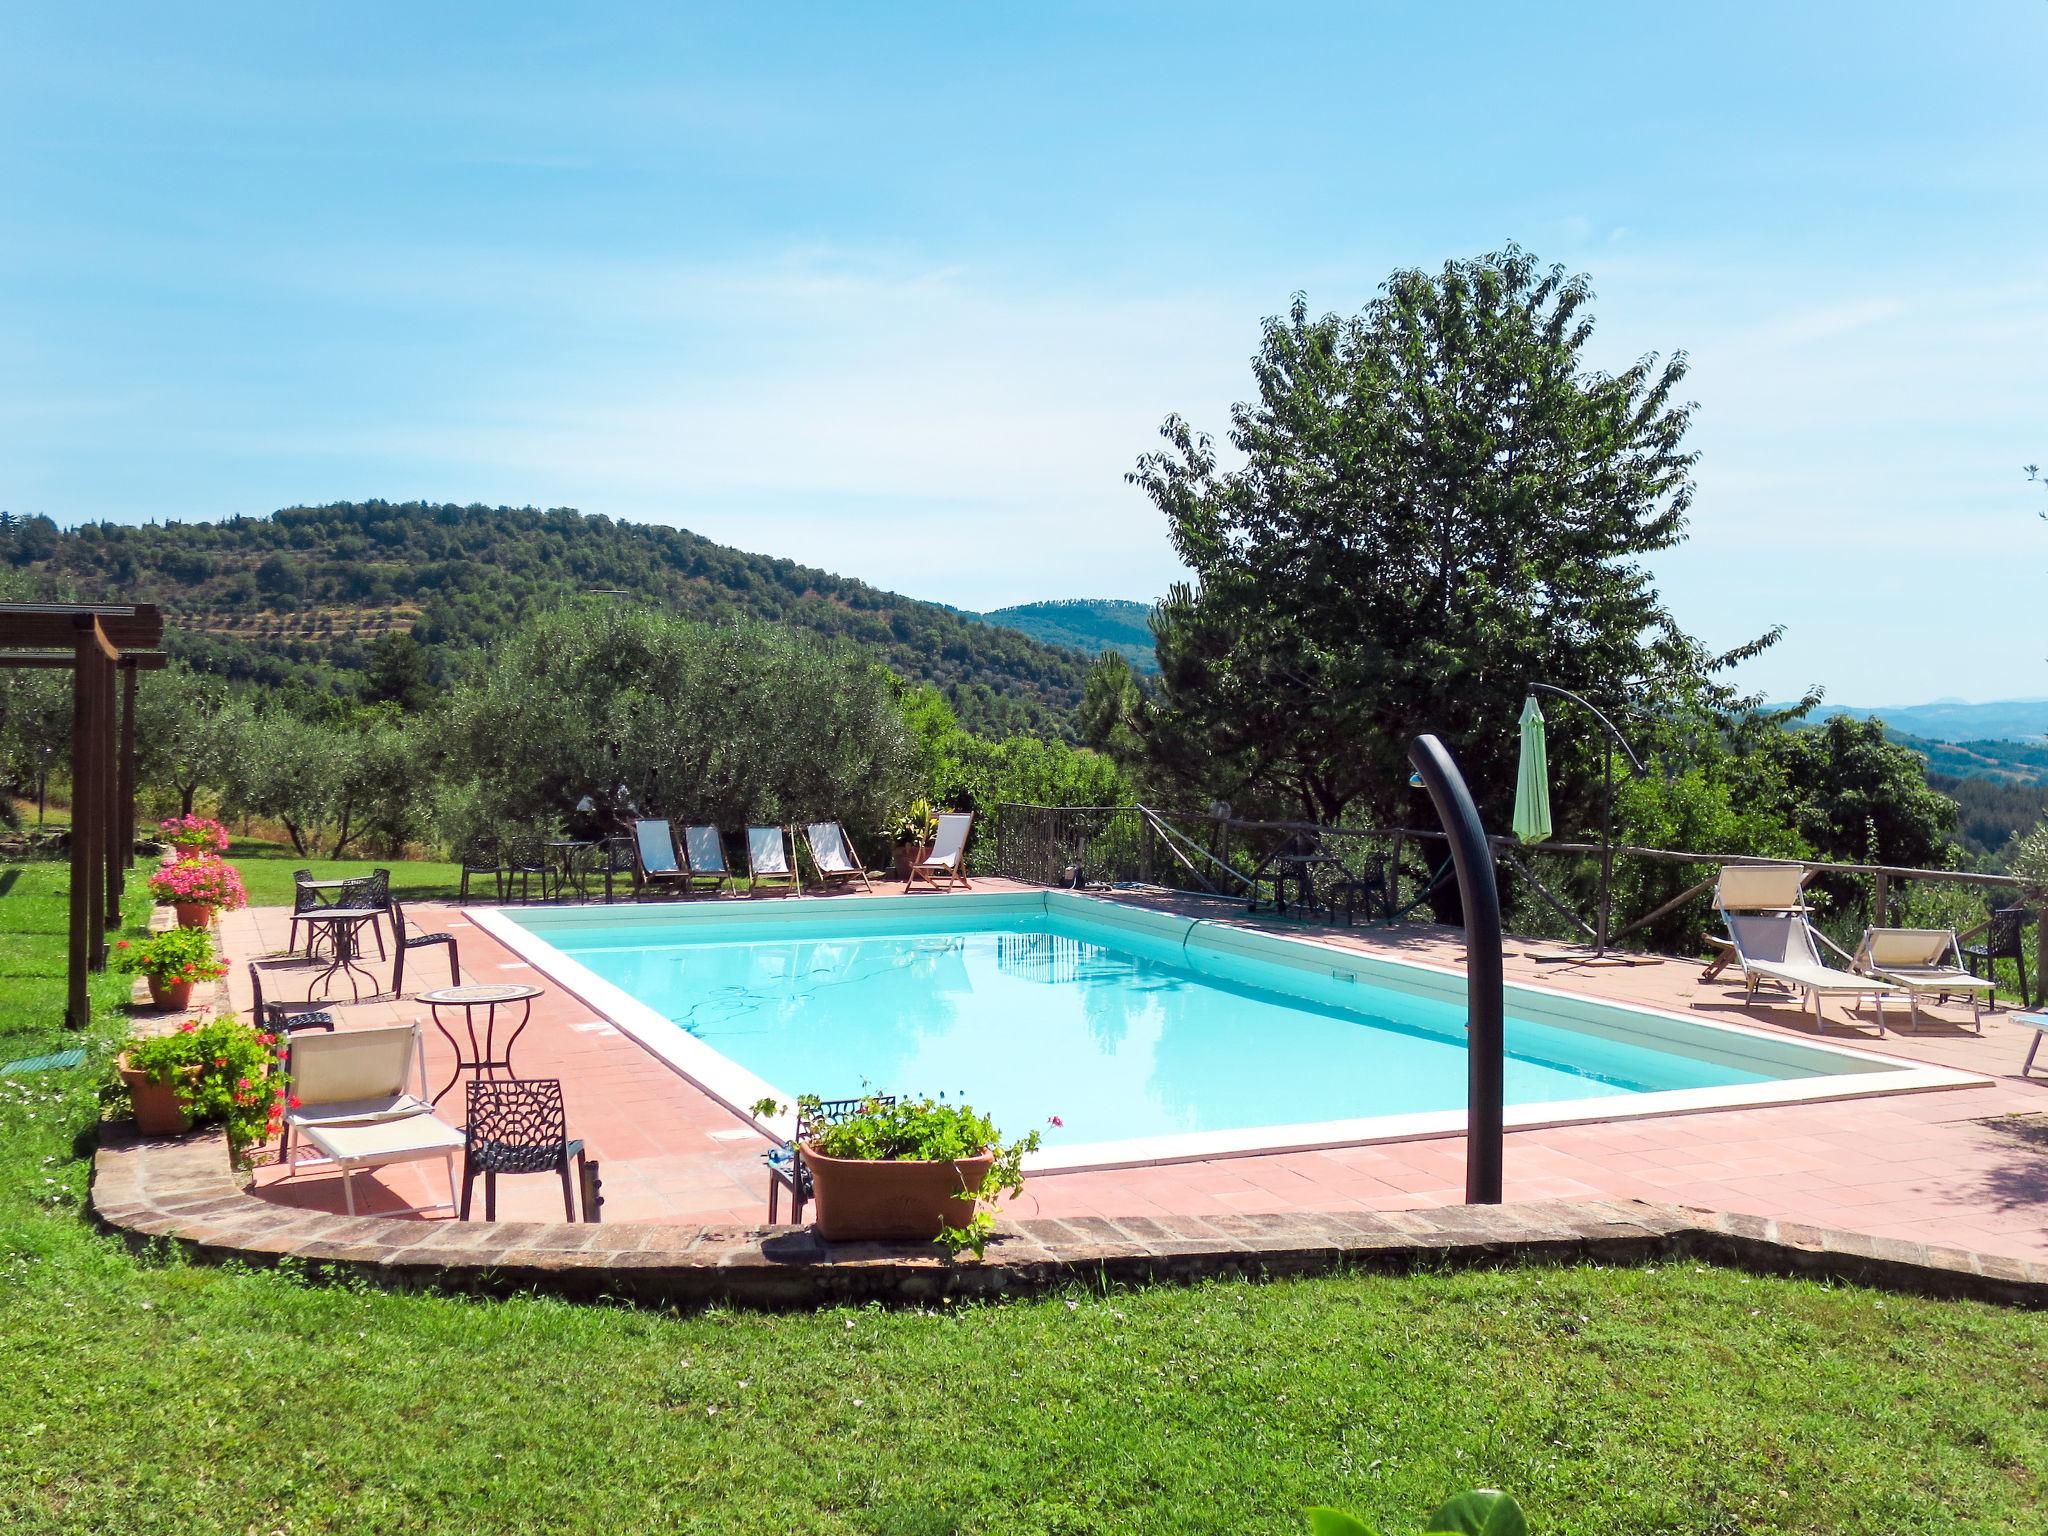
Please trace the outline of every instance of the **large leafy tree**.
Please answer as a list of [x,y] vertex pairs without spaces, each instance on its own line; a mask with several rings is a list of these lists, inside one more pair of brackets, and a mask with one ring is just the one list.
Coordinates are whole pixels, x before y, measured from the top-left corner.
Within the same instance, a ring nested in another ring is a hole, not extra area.
[[[1186,788],[1327,820],[1405,810],[1406,742],[1419,731],[1445,737],[1492,816],[1503,817],[1511,794],[1518,707],[1530,680],[1548,681],[1611,704],[1693,703],[1718,663],[1674,624],[1642,560],[1680,541],[1693,493],[1682,354],[1605,373],[1586,360],[1592,328],[1587,281],[1512,249],[1431,272],[1397,271],[1363,314],[1312,316],[1303,297],[1266,325],[1254,366],[1256,397],[1233,408],[1230,462],[1178,415],[1161,429],[1168,447],[1142,458],[1132,476],[1167,517],[1174,546],[1196,577],[1161,603],[1153,620],[1162,675],[1137,724],[1152,772]],[[1567,731],[1558,756],[1565,823],[1581,808],[1598,754],[1590,731]],[[1129,721],[1129,690],[1124,679],[1098,680],[1094,723]]]

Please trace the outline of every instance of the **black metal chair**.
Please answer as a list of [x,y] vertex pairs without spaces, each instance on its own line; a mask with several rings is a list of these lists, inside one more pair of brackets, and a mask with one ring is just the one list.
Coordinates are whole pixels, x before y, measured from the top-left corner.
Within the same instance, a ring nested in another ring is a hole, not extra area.
[[[292,871],[294,886],[293,913],[289,931],[288,952],[297,952],[299,945],[299,931],[306,913],[316,910],[326,904],[318,891],[310,888],[307,883],[314,879],[310,867]],[[320,935],[319,925],[305,924],[308,930],[307,953],[311,955],[313,945]]]
[[460,853],[460,880],[458,901],[466,904],[469,898],[472,877],[486,875],[492,878],[497,902],[503,903],[505,895],[506,875],[500,847],[495,841],[480,841],[466,846]]
[[546,856],[546,849],[541,839],[523,838],[506,843],[504,857],[504,891],[508,898],[516,885],[521,904],[530,904],[532,883],[537,879],[540,883],[543,901],[547,899],[549,891],[550,865]]
[[369,926],[377,942],[379,958],[387,958],[382,926],[382,915],[388,913],[391,904],[390,871],[386,868],[377,868],[370,875],[348,880],[342,888],[336,904],[339,908],[371,911],[380,915],[371,919]]
[[396,951],[393,978],[393,998],[403,997],[403,980],[408,951],[442,945],[447,946],[452,986],[461,982],[456,937],[446,932],[411,932],[400,902],[394,899],[389,908],[393,924],[393,938]]
[[820,1128],[849,1118],[870,1103],[890,1108],[898,1102],[894,1095],[867,1095],[859,1097],[819,1101],[815,1106],[800,1106],[797,1130],[793,1141],[771,1150],[763,1156],[770,1174],[768,1223],[777,1223],[781,1189],[791,1192],[792,1224],[802,1224],[804,1206],[813,1194],[810,1174],[796,1150],[797,1146],[813,1137]]
[[337,1021],[324,1003],[308,1002],[265,1001],[259,967],[252,963],[247,967],[252,993],[252,1013],[260,1029],[286,1036],[299,1030],[318,1029],[332,1032],[337,1026]]
[[[2023,1009],[2027,1006],[2030,990],[2024,943],[2024,932],[2032,913],[2025,907],[2009,907],[1993,910],[1984,937],[1980,943],[1960,947],[1966,965],[1973,977],[1979,974],[1979,962],[1983,964],[1983,975],[1995,978],[1995,963],[2001,959],[2011,959],[2017,962],[2020,980],[2020,1001]],[[1990,1002],[1995,1012],[1997,1005],[1995,992]]]
[[[523,1081],[472,1080],[467,1086],[465,1140],[460,1219],[470,1219],[474,1181],[480,1172],[485,1180],[485,1220],[496,1220],[496,1180],[498,1175],[557,1172],[562,1180],[565,1220],[576,1221],[575,1193],[578,1184],[590,1189],[583,1141],[568,1139],[562,1082],[552,1079]],[[599,1215],[586,1198],[582,1220],[595,1223]],[[578,1167],[575,1182],[570,1173],[572,1159]]]

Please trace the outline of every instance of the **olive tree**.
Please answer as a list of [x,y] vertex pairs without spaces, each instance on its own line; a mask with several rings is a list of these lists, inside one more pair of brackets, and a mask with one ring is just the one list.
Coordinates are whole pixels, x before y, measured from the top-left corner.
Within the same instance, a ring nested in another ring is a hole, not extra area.
[[729,827],[837,816],[859,835],[873,832],[912,790],[914,756],[891,674],[860,656],[784,628],[759,624],[713,626],[609,601],[579,602],[539,615],[520,634],[489,652],[453,690],[440,719],[440,755],[451,783],[442,800],[464,824],[453,832],[529,832],[564,823],[587,795],[605,822],[632,810]]

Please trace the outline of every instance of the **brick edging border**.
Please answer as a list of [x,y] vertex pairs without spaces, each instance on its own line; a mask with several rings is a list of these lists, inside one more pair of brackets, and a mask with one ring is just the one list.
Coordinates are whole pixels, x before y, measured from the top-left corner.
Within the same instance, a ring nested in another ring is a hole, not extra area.
[[984,1260],[948,1261],[927,1244],[824,1244],[807,1227],[440,1222],[307,1211],[260,1199],[230,1170],[223,1133],[144,1139],[119,1120],[102,1124],[90,1201],[97,1221],[135,1241],[169,1240],[201,1259],[330,1264],[388,1283],[495,1292],[540,1290],[577,1298],[689,1305],[720,1301],[760,1307],[802,1307],[863,1300],[905,1302],[1038,1293],[1063,1284],[1182,1282],[1218,1276],[1269,1277],[1321,1274],[1350,1268],[1405,1269],[1587,1261],[1625,1264],[1689,1257],[1762,1273],[1822,1278],[1906,1293],[2048,1309],[2048,1265],[1729,1213],[1628,1200],[1443,1207],[1400,1212],[1004,1221]]

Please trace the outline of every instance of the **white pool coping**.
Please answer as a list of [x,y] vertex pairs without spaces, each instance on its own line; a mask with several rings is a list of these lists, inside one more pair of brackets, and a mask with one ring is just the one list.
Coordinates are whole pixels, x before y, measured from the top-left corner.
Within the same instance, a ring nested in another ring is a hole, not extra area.
[[[1175,914],[1065,890],[872,897],[836,896],[826,903],[781,900],[577,906],[517,909],[547,915],[548,926],[646,921],[742,921],[770,930],[783,923],[831,917],[929,916],[945,909],[1049,914],[1065,906],[1092,922],[1200,943],[1205,951],[1286,964],[1438,997],[1464,989],[1463,969],[1350,949],[1306,935],[1280,935],[1216,919]],[[1608,1016],[1673,1050],[1675,1034],[1739,1037],[1744,1044],[1729,1054],[1784,1061],[1821,1054],[1857,1064],[1839,1073],[1721,1087],[1680,1089],[1505,1107],[1504,1124],[1512,1131],[1985,1086],[1993,1079],[1952,1069],[1911,1063],[1846,1044],[1793,1039],[1758,1025],[1698,1018],[1536,983],[1512,982],[1508,987],[1510,1013],[1584,1030],[1593,1022],[1589,1014]],[[547,941],[502,908],[474,908],[468,918],[762,1135],[783,1142],[794,1132],[794,1094],[755,1075]],[[1459,1109],[1132,1138],[1047,1148],[1025,1159],[1028,1172],[1045,1175],[1463,1136],[1467,1114]],[[765,1098],[786,1106],[783,1113],[760,1118],[752,1107]]]

